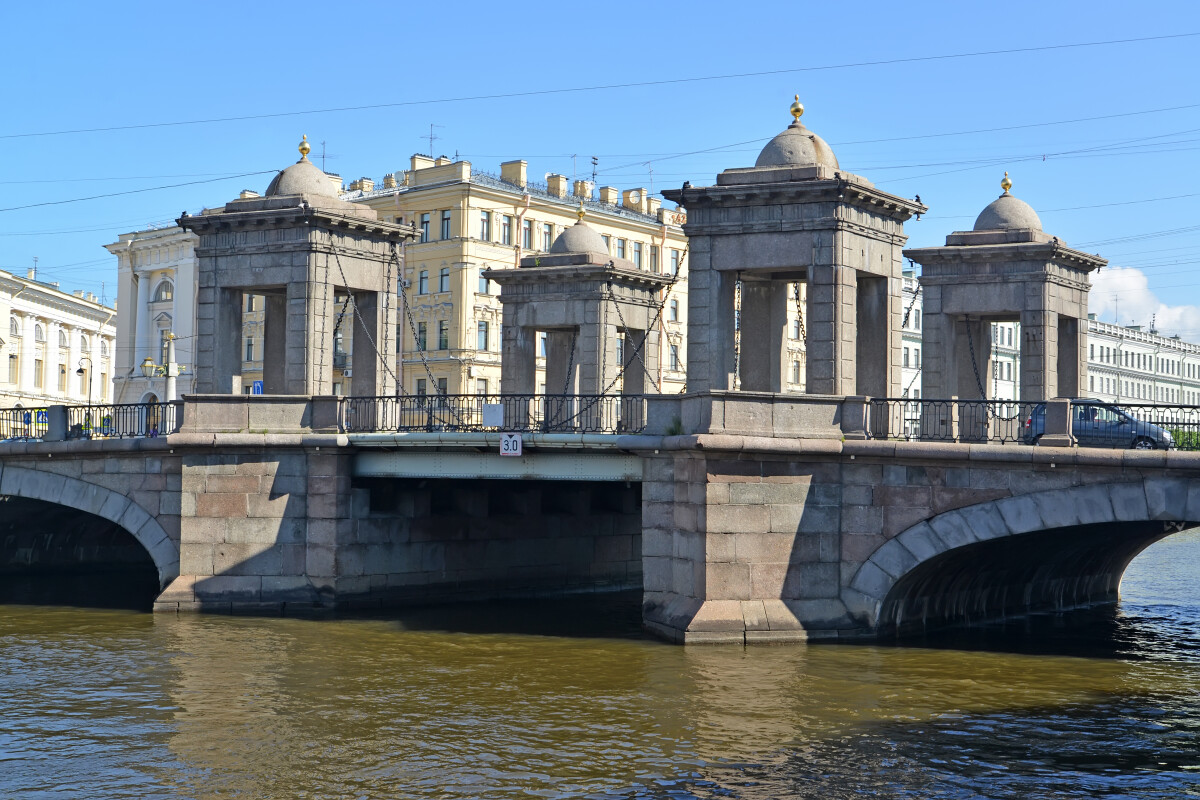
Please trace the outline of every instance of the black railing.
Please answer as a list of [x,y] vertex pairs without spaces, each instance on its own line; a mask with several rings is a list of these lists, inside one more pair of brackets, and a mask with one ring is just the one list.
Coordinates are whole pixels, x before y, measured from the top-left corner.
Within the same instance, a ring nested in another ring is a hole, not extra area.
[[30,440],[43,438],[46,433],[48,425],[48,416],[45,408],[13,408],[0,410],[0,439],[9,440]]
[[76,406],[67,407],[67,439],[73,439],[147,437],[151,438],[176,432],[182,420],[181,404],[177,402],[161,402],[157,403],[115,404]]
[[599,395],[412,395],[397,397],[348,397],[341,400],[340,427],[343,432],[474,432],[637,433],[645,429],[645,404],[643,396]]

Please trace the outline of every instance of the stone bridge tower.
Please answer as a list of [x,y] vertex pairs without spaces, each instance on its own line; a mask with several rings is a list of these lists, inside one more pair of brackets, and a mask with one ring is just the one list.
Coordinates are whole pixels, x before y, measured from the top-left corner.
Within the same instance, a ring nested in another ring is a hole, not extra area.
[[920,203],[882,192],[864,178],[841,170],[829,145],[799,122],[804,109],[798,101],[790,108],[795,121],[765,146],[753,167],[724,170],[714,186],[666,191],[662,195],[687,208],[690,258],[688,343],[688,391],[701,393],[734,389],[739,380],[742,391],[781,393],[785,374],[787,303],[794,302],[791,284],[807,282],[806,334],[806,386],[808,394],[896,396],[900,390],[902,248],[906,240],[902,223],[926,210]]
[[349,298],[345,304],[352,322],[351,378],[346,393],[359,396],[391,395],[396,387],[396,284],[401,270],[396,245],[416,235],[411,227],[381,221],[373,209],[339,200],[332,180],[306,158],[310,149],[305,137],[299,147],[302,158],[275,177],[263,197],[242,198],[195,216],[184,214],[177,224],[198,234],[196,393],[242,394],[242,316],[246,295],[265,295],[263,379],[266,394],[323,395],[331,394],[335,357],[335,333],[342,304],[334,302],[339,294]]
[[987,395],[990,370],[991,322],[1020,321],[1020,400],[1036,402],[1055,397],[1077,397],[1083,388],[1086,363],[1086,325],[1091,271],[1107,264],[1105,259],[1067,247],[1063,241],[1044,232],[1036,211],[1008,191],[1013,186],[1006,173],[1001,185],[1004,193],[981,212],[972,230],[948,234],[945,246],[908,250],[903,254],[923,266],[920,285],[923,292],[923,397],[939,399],[955,397],[974,400]]

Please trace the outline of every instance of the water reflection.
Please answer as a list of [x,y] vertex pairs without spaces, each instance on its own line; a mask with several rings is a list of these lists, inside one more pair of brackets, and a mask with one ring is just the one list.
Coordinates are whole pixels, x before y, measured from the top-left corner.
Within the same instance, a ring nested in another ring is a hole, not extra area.
[[148,797],[646,797],[1175,797],[1199,791],[1200,642],[1194,629],[1200,606],[1192,592],[1200,538],[1185,533],[1159,545],[1131,568],[1121,609],[996,627],[969,646],[837,646],[685,649],[662,644],[638,634],[638,597],[587,597],[412,612],[383,618],[328,621],[144,615],[93,609],[0,606],[0,791],[0,796],[144,798]]

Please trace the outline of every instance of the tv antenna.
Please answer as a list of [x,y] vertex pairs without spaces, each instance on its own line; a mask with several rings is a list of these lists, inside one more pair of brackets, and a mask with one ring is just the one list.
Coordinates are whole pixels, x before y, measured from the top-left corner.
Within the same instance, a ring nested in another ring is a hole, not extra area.
[[429,139],[429,157],[434,159],[434,149],[433,145],[434,141],[441,138],[434,133],[434,128],[439,127],[445,127],[442,125],[436,125],[432,123],[430,125],[430,133],[426,136],[422,136],[418,138]]
[[592,182],[594,186],[596,183],[598,168],[598,157],[592,155],[591,159],[592,165]]

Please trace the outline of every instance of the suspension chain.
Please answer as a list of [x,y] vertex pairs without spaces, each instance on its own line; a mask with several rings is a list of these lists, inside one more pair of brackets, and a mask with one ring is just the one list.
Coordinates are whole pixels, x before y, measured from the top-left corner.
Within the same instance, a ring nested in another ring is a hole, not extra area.
[[983,382],[978,367],[973,340],[972,327],[969,317],[966,321],[967,338],[972,368],[981,399],[986,401],[987,397]]
[[904,315],[901,327],[903,328],[908,326],[909,319],[915,305],[918,296],[920,295],[922,287],[918,283],[918,287]]
[[[661,389],[658,383],[650,373],[645,361],[641,345],[634,351],[641,365],[643,372],[657,391],[661,393]],[[614,308],[623,329],[627,331],[630,329],[624,319],[615,295],[612,298]],[[621,366],[621,375],[625,373],[626,365],[632,361],[630,360]],[[660,315],[656,314],[656,320]],[[659,311],[661,312],[661,303]]]
[[567,391],[571,388],[572,378],[572,372],[574,364],[578,334],[578,329],[572,330],[571,345],[566,373],[564,381],[564,385],[562,393],[565,396],[571,392]]
[[806,330],[804,320],[800,283],[798,282],[794,284],[794,296],[801,340],[806,343],[807,339]]

